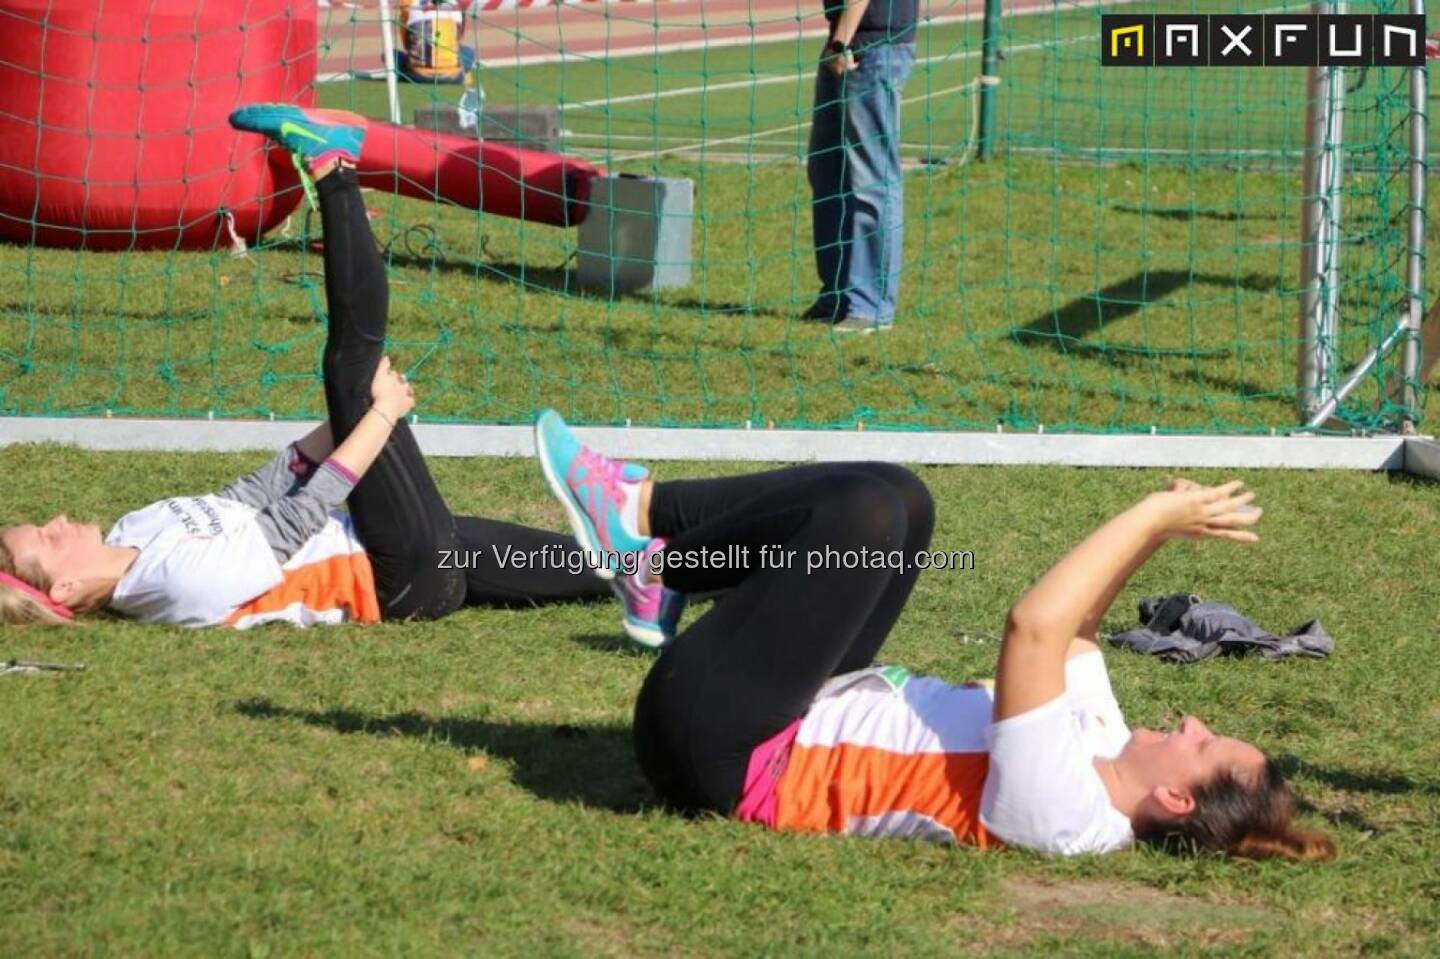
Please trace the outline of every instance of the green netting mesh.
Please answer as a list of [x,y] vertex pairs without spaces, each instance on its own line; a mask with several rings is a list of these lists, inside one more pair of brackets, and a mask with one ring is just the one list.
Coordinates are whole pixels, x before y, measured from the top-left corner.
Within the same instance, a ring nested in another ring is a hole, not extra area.
[[[939,1],[923,4],[915,70],[904,91],[905,263],[896,328],[887,334],[846,339],[800,316],[817,293],[805,164],[815,73],[824,31],[820,0],[658,3],[469,12],[465,42],[478,46],[484,109],[559,106],[564,151],[613,171],[694,181],[692,282],[688,287],[613,297],[578,287],[575,231],[372,191],[375,231],[390,263],[393,352],[420,384],[423,420],[516,424],[548,404],[580,423],[962,429],[1258,432],[1294,425],[1306,75],[1303,70],[1100,69],[1099,6],[1007,1],[999,35],[1001,84],[993,88],[993,137],[981,147],[981,5]],[[222,233],[210,251],[72,251],[23,242],[0,246],[0,414],[319,417],[324,411],[317,370],[324,323],[317,222],[301,211],[235,258]],[[1397,68],[1347,72],[1339,344],[1341,374],[1387,336],[1405,305],[1409,75]],[[386,119],[378,9],[368,6],[320,8],[316,100]],[[1408,412],[1386,399],[1399,357],[1386,356],[1340,410],[1354,427],[1387,428]],[[400,114],[459,102],[464,87],[401,80]],[[1247,12],[1310,9],[1296,4],[1157,2],[1143,12]],[[6,0],[12,17],[44,17],[47,5]],[[1357,4],[1352,13],[1399,9]]]

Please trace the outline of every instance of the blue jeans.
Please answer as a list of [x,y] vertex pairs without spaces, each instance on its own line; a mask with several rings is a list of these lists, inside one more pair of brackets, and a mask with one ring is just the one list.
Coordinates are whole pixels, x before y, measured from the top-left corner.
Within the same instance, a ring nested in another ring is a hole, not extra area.
[[880,44],[860,51],[857,69],[837,78],[822,64],[818,72],[808,160],[808,175],[813,195],[813,227],[816,261],[821,283],[820,305],[838,319],[852,316],[872,319],[881,324],[893,322],[902,266],[903,215],[903,175],[900,164],[900,94],[916,60],[914,44]]

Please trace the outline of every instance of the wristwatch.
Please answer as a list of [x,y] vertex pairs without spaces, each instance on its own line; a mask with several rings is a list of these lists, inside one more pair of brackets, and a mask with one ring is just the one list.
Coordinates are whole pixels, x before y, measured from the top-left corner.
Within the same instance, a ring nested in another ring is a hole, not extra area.
[[844,55],[853,51],[850,45],[837,39],[830,42],[827,48],[827,52],[833,55]]

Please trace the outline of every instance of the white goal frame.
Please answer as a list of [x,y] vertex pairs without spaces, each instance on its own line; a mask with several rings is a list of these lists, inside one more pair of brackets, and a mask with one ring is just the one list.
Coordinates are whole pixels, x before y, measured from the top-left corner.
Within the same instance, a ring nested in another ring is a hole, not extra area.
[[[670,428],[636,427],[575,427],[579,438],[613,455],[642,460],[720,460],[758,462],[839,461],[865,459],[932,465],[1033,465],[1136,468],[1327,469],[1406,471],[1440,480],[1440,444],[1429,437],[1386,435],[1363,436],[1101,435],[1052,433]],[[245,451],[277,448],[309,431],[314,421],[175,420],[171,419],[0,417],[0,447],[16,443],[57,442],[103,451]],[[524,457],[533,455],[532,429],[526,426],[416,424],[412,428],[425,455],[445,457]]]
[[[1341,271],[1345,134],[1345,66],[1310,67],[1307,87],[1306,138],[1302,178],[1305,200],[1302,207],[1300,255],[1300,301],[1297,364],[1297,411],[1301,422],[1313,427],[1345,425],[1331,420],[1344,400],[1385,356],[1398,351],[1399,382],[1392,387],[1395,400],[1409,412],[1419,406],[1422,368],[1421,333],[1425,311],[1423,290],[1426,223],[1426,148],[1428,96],[1426,66],[1409,68],[1409,104],[1404,280],[1408,300],[1389,330],[1361,361],[1349,370],[1342,369],[1339,356]],[[1349,0],[1319,0],[1311,5],[1314,15],[1347,13]],[[1401,433],[1415,433],[1413,418],[1407,412],[1396,426]],[[1425,0],[1408,0],[1409,13],[1424,16]]]

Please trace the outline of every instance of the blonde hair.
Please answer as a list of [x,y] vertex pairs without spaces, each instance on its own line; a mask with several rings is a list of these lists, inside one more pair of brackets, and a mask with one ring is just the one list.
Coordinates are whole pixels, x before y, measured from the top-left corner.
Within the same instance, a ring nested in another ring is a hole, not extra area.
[[[69,625],[73,622],[38,599],[15,587],[0,582],[0,625]],[[5,573],[42,591],[48,591],[51,584],[42,571],[32,566],[23,570],[19,568],[10,552],[0,539],[0,573]],[[1,537],[8,530],[0,530]]]

